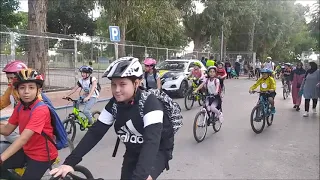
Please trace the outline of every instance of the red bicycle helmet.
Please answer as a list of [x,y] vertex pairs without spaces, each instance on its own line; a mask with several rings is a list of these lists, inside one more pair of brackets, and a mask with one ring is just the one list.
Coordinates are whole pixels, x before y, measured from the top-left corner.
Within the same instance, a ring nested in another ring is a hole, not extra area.
[[21,61],[17,60],[16,60],[14,61],[13,61],[7,64],[2,71],[2,72],[9,73],[16,73],[24,69],[27,69],[28,68],[26,64]]

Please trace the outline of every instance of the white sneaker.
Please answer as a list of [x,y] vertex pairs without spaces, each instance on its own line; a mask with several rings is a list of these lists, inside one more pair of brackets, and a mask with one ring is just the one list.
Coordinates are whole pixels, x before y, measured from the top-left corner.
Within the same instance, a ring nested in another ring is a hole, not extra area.
[[221,124],[222,124],[224,120],[223,113],[221,111],[219,116],[220,117],[218,117]]
[[309,115],[308,111],[307,113],[306,111],[303,115],[303,117],[308,117]]
[[315,114],[317,113],[316,108],[313,108],[312,110],[314,115]]

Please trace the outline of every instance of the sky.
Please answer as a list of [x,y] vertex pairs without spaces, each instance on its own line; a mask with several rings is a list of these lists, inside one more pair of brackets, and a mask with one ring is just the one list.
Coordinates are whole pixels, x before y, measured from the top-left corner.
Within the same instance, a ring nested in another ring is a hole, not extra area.
[[[20,7],[18,11],[21,11],[28,12],[28,0],[19,0],[20,3]],[[297,1],[294,3],[299,3],[303,5],[304,6],[311,5],[317,2],[317,0],[295,0]],[[199,13],[201,13],[204,9],[205,8],[203,4],[199,2],[195,1],[196,8],[196,12]],[[193,41],[189,43],[189,45],[184,49],[187,51],[192,51],[194,47],[194,45]],[[92,13],[93,17],[96,18],[100,16],[100,11],[98,10],[94,10]],[[307,20],[308,22],[308,18],[306,18]]]

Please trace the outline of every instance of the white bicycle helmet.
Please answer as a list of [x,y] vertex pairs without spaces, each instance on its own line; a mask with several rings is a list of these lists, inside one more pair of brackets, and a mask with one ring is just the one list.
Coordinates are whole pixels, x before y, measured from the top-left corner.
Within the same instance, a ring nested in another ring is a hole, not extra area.
[[111,63],[104,73],[102,77],[106,77],[110,79],[114,78],[118,78],[131,77],[141,78],[143,74],[143,71],[142,66],[139,61],[138,58],[130,57],[122,57],[118,59]]

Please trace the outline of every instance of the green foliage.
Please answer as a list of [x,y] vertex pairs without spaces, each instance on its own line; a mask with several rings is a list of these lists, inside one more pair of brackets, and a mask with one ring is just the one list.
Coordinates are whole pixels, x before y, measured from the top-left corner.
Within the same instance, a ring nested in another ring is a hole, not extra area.
[[12,28],[16,26],[21,21],[21,17],[14,12],[19,8],[19,1],[17,0],[1,0],[0,7],[0,16],[1,24],[6,26],[10,28]]
[[101,0],[100,3],[104,8],[104,10],[101,17],[97,19],[97,34],[101,35],[105,37],[109,37],[108,26],[113,25],[120,26],[121,31],[126,31],[121,36],[122,40],[139,42],[141,45],[148,46],[157,46],[162,45],[168,47],[181,47],[186,45],[188,41],[184,33],[184,27],[178,23],[182,16],[182,12],[177,8],[185,9],[188,3],[183,1],[176,1],[166,0],[162,1],[144,0],[134,0],[130,1],[126,0],[119,1],[115,0]]
[[96,27],[94,21],[90,16],[89,12],[94,9],[95,1],[79,0],[55,0],[48,2],[48,12],[47,16],[48,32],[54,33],[65,34],[81,34],[85,33],[88,35],[93,35]]

